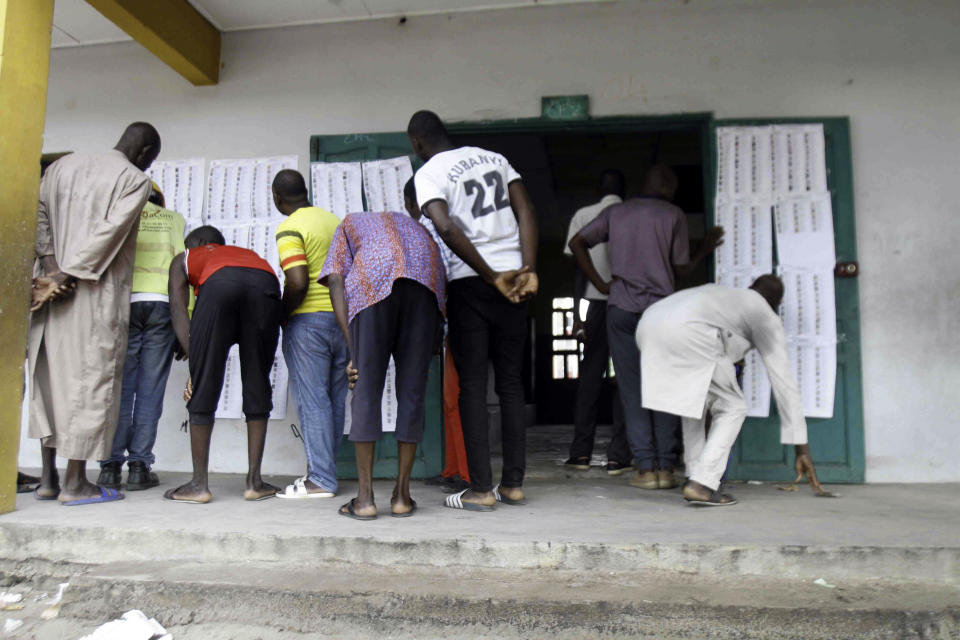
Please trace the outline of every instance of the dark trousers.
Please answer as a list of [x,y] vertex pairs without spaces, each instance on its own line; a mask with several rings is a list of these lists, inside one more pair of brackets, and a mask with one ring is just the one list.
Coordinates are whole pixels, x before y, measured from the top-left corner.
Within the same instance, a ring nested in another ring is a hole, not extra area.
[[238,344],[241,371],[243,411],[247,420],[267,419],[272,409],[272,390],[269,378],[279,338],[282,307],[279,283],[276,276],[263,270],[239,267],[227,267],[219,270],[209,277],[200,289],[190,326],[189,369],[193,385],[193,395],[187,405],[191,424],[212,425],[223,385],[229,350],[233,344]]
[[[638,470],[673,469],[676,459],[677,437],[679,430],[679,417],[670,414],[644,409],[642,405],[641,388],[640,354],[636,341],[635,333],[642,314],[626,311],[612,305],[607,305],[607,322],[608,338],[626,420],[627,437],[634,459],[634,464]],[[655,376],[657,372],[646,372]]]
[[526,442],[522,369],[527,327],[526,305],[511,303],[494,288],[476,276],[451,281],[448,286],[448,314],[450,343],[460,383],[459,407],[472,490],[486,493],[493,489],[487,409],[488,362],[492,360],[495,379],[495,390],[500,401],[503,457],[501,485],[505,487],[520,487],[524,479]]
[[353,352],[352,359],[359,373],[352,397],[350,440],[354,442],[375,442],[382,436],[381,404],[390,357],[394,357],[396,376],[395,394],[397,399],[395,438],[398,442],[419,443],[423,437],[426,388],[431,358],[439,350],[442,333],[442,318],[435,293],[419,282],[401,277],[395,281],[390,296],[359,312],[349,324]]
[[[572,459],[592,456],[600,400],[610,353],[606,326],[607,308],[606,300],[590,300],[584,327],[584,352],[580,367],[574,415],[574,435],[569,454]],[[625,420],[618,389],[615,388],[613,400],[613,433],[607,448],[608,461],[628,465],[632,459],[625,432]]]

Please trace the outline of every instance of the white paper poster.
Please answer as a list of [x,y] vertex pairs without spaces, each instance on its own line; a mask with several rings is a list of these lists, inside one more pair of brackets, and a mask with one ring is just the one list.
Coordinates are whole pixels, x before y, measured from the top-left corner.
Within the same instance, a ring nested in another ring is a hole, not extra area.
[[403,187],[413,174],[412,165],[408,156],[402,156],[385,160],[366,162],[362,163],[363,183],[368,211],[387,211],[404,212]]
[[777,253],[780,265],[791,267],[833,269],[836,261],[831,200],[829,194],[820,194],[815,196],[792,197],[781,200],[775,206]]
[[716,213],[716,224],[724,228],[723,244],[718,247],[715,255],[717,271],[728,271],[749,270],[755,272],[768,273],[772,272],[773,262],[773,237],[770,199],[764,198],[734,201],[722,200],[718,198],[715,209]]
[[[396,370],[394,361],[391,356],[386,373],[383,392],[381,400],[382,428],[383,432],[394,432],[396,428],[397,411],[396,388]],[[345,426],[344,433],[349,435],[352,422],[352,413],[351,409],[353,394],[352,390],[347,393],[345,416]]]
[[[718,160],[716,222],[725,228],[724,244],[716,251],[716,281],[727,286],[745,288],[758,276],[772,271],[775,245],[778,269],[786,289],[780,312],[790,346],[792,366],[803,398],[805,416],[832,417],[836,372],[836,315],[833,268],[836,262],[831,197],[827,190],[824,135],[821,125],[781,125],[769,127],[722,127],[717,129]],[[748,415],[760,417],[769,415],[770,383],[758,354],[754,350],[747,354],[743,385],[748,405]]]
[[771,387],[767,373],[761,357],[756,349],[751,349],[744,357],[744,368],[742,380],[744,394],[747,404],[747,415],[751,417],[765,417],[769,415]]
[[322,208],[333,213],[342,219],[349,213],[363,211],[362,190],[362,171],[360,162],[334,163],[315,162],[311,164],[311,182],[313,201],[314,206]]
[[208,197],[204,220],[211,224],[248,222],[255,219],[263,220],[280,218],[281,214],[274,206],[272,196],[272,181],[279,171],[286,168],[297,169],[297,155],[276,157],[227,160],[215,160],[211,162],[208,181]]
[[230,348],[219,401],[215,414],[216,419],[239,419],[243,418],[242,409],[242,388],[240,364],[237,344]]
[[807,270],[782,267],[778,272],[784,284],[784,296],[780,311],[788,338],[801,338],[825,342],[836,341],[836,316],[833,269]]
[[164,196],[166,208],[180,213],[193,227],[198,226],[197,221],[202,219],[204,199],[204,161],[201,157],[182,160],[158,161],[153,163],[146,173],[150,179],[159,186]]

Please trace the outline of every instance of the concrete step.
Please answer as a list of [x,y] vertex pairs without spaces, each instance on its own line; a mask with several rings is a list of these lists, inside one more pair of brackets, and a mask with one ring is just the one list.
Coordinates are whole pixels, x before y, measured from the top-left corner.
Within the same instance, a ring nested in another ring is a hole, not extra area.
[[25,562],[0,567],[9,590],[50,589],[50,583],[68,578],[71,584],[57,620],[29,624],[23,639],[75,638],[135,607],[162,622],[177,640],[343,638],[524,638],[745,639],[960,639],[960,591],[956,586],[881,582],[844,583],[828,588],[805,581],[750,577],[722,578],[659,572],[629,572],[448,568],[320,563],[309,567],[248,561],[228,563],[182,562],[126,562],[88,566]]

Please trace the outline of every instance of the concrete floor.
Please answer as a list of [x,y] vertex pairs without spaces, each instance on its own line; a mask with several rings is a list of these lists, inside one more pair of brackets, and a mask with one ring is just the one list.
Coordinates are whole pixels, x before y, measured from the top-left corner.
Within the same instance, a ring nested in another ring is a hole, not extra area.
[[[186,480],[186,474],[161,473],[161,487],[130,494],[121,502],[69,508],[25,494],[18,497],[17,511],[0,517],[0,559],[36,558],[85,563],[170,559],[224,561],[239,559],[300,562],[341,560],[380,564],[406,564],[616,570],[626,567],[719,574],[816,577],[835,568],[852,578],[884,577],[960,584],[960,485],[846,485],[829,487],[842,495],[836,499],[816,498],[805,484],[796,491],[781,490],[785,485],[732,484],[730,488],[741,504],[723,508],[698,508],[687,505],[677,491],[643,491],[629,486],[629,474],[611,478],[599,466],[585,472],[565,470],[559,448],[532,437],[531,468],[526,488],[530,504],[521,507],[501,506],[490,514],[444,509],[442,491],[415,481],[412,488],[420,509],[413,518],[389,518],[390,482],[375,482],[381,515],[377,521],[361,522],[339,516],[336,509],[355,492],[355,482],[343,482],[337,498],[300,501],[273,499],[249,504],[242,499],[243,478],[231,475],[212,476],[213,502],[204,506],[163,501],[162,491]],[[280,486],[292,478],[267,478]]]

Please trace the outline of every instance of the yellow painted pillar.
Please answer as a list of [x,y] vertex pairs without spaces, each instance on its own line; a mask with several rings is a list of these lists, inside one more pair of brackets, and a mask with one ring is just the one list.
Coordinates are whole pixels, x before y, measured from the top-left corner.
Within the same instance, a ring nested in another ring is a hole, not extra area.
[[0,514],[15,508],[17,459],[18,455],[26,337],[29,317],[29,293],[33,261],[42,138],[44,126],[54,0],[0,0],[0,227],[0,258],[4,264],[0,276]]

